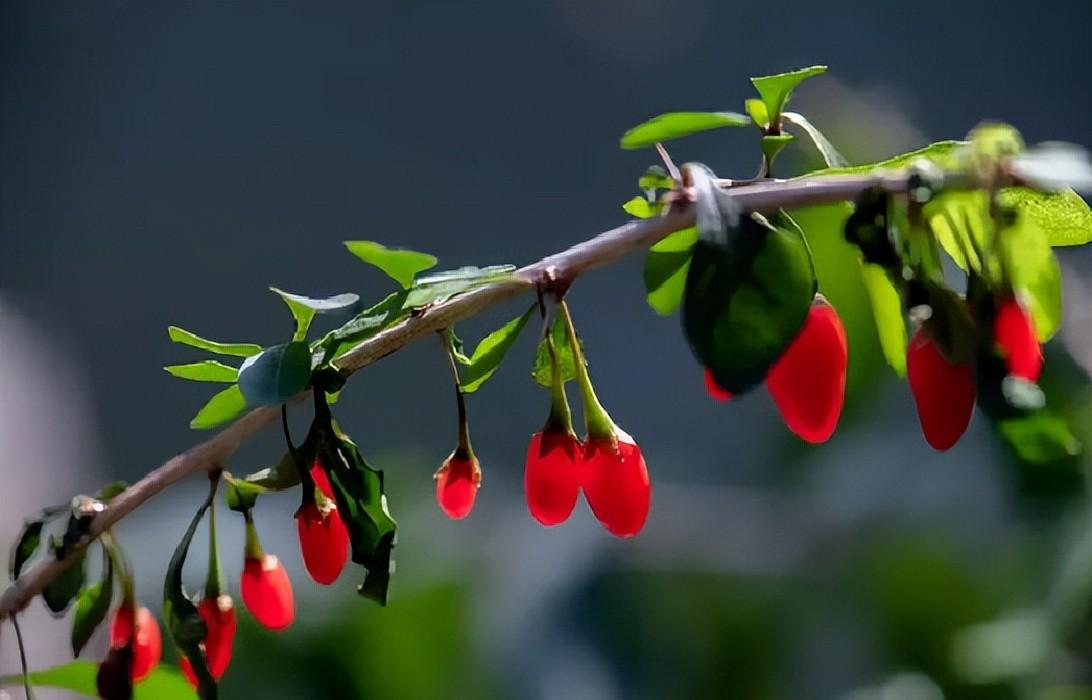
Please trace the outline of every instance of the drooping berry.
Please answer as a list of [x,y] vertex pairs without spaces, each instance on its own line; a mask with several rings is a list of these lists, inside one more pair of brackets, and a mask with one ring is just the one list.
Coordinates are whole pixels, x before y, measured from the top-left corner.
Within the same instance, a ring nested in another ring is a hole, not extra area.
[[704,382],[707,393],[715,400],[719,402],[729,401],[732,397],[732,393],[726,390],[718,384],[710,369],[704,368]]
[[344,568],[348,557],[349,537],[346,527],[338,513],[336,505],[328,500],[321,506],[314,502],[306,503],[295,513],[302,556],[307,570],[314,581],[324,586],[334,583]]
[[938,451],[945,451],[954,446],[969,425],[975,402],[975,392],[972,368],[967,364],[951,364],[922,327],[915,332],[909,342],[907,354],[907,377],[914,399],[921,428],[928,444]]
[[[226,671],[232,658],[234,638],[237,626],[237,618],[232,599],[227,595],[222,595],[216,598],[203,598],[198,605],[198,612],[206,625],[207,633],[202,643],[205,652],[206,660],[210,675],[218,681]],[[191,664],[185,656],[181,656],[179,661],[182,672],[192,686],[197,688],[197,680]]]
[[460,520],[466,518],[472,510],[481,481],[481,470],[477,458],[458,447],[445,461],[435,474],[437,503],[447,517],[454,520]]
[[248,556],[245,560],[241,584],[241,591],[244,605],[259,623],[270,630],[277,631],[287,628],[293,622],[295,610],[293,590],[288,576],[283,566],[275,555],[263,555],[259,557]]
[[823,443],[831,437],[836,427],[843,406],[846,382],[848,351],[845,330],[835,309],[820,296],[810,310],[800,331],[771,369],[766,380],[767,387],[789,429],[804,440],[811,443]]
[[1016,299],[1010,296],[1003,299],[998,306],[993,328],[995,341],[1011,375],[1033,382],[1037,381],[1042,367],[1042,352],[1036,336],[1032,319]]
[[547,527],[559,524],[568,519],[575,507],[579,495],[581,447],[575,435],[569,430],[552,428],[548,422],[546,427],[533,435],[528,446],[524,478],[524,487],[528,508],[535,520]]
[[615,441],[605,438],[589,437],[584,447],[583,482],[585,496],[593,513],[609,532],[620,537],[631,537],[637,535],[643,527],[648,517],[651,501],[651,485],[647,467],[640,448],[630,436],[615,427]]
[[133,653],[131,671],[131,679],[135,682],[139,682],[149,675],[159,662],[162,650],[162,641],[159,627],[155,617],[146,607],[123,604],[115,612],[111,625],[110,642],[111,649],[119,649],[131,644]]

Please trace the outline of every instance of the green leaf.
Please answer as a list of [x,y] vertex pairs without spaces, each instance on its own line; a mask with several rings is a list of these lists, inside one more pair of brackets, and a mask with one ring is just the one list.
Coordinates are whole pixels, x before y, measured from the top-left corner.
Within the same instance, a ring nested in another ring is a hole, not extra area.
[[175,326],[169,326],[168,331],[170,339],[176,343],[193,347],[217,354],[230,356],[249,357],[262,351],[261,346],[255,344],[235,343],[221,343],[204,339],[191,332]]
[[[282,491],[295,487],[302,481],[294,458],[291,452],[286,452],[276,465],[252,473],[241,479],[236,478],[225,471],[224,475],[229,485],[228,494],[228,503],[231,504],[230,487],[238,484],[241,488],[254,487],[261,490],[255,493],[254,498],[259,493],[266,491]],[[303,447],[296,451],[305,463],[313,461],[313,455]]]
[[1092,212],[1086,202],[1072,190],[1065,190],[1057,192],[1043,192],[1023,187],[1004,188],[1000,193],[1000,201],[1021,211],[1042,230],[1046,233],[1050,245],[1055,247],[1081,245],[1092,242]]
[[782,115],[785,120],[801,128],[809,137],[828,167],[842,167],[847,166],[848,162],[823,134],[802,115],[794,112],[784,112]]
[[405,302],[405,308],[417,308],[429,305],[484,285],[512,279],[515,266],[509,265],[497,265],[483,268],[473,267],[464,267],[427,276],[417,280],[410,290]]
[[751,125],[750,119],[742,114],[731,112],[673,112],[659,115],[643,123],[628,130],[621,138],[621,147],[626,150],[632,150],[652,146],[657,143],[682,137],[695,133],[725,127],[739,127]]
[[222,475],[226,483],[225,490],[225,501],[229,509],[243,514],[253,508],[259,495],[268,490],[262,482],[252,482],[246,479],[237,479],[225,471]]
[[190,422],[190,428],[195,429],[210,429],[232,420],[246,409],[246,400],[237,385],[232,385],[216,394],[204,405]]
[[761,148],[766,161],[771,167],[778,154],[795,138],[790,134],[779,134],[777,135],[763,135],[761,139]]
[[808,177],[816,175],[841,174],[861,174],[870,173],[878,169],[896,169],[903,168],[919,158],[923,158],[943,168],[951,168],[957,164],[959,150],[967,145],[966,142],[949,140],[934,143],[910,152],[897,155],[882,161],[862,165],[839,167],[830,167],[812,172],[802,177]]
[[650,202],[645,197],[635,196],[622,205],[623,210],[635,218],[645,219],[654,217],[659,215],[662,205]]
[[237,381],[238,369],[214,360],[206,360],[201,362],[163,367],[167,372],[176,377],[193,381],[208,382],[220,382],[233,383]]
[[537,308],[536,303],[520,316],[510,321],[481,340],[466,363],[466,368],[462,373],[462,380],[460,387],[464,393],[473,393],[492,376]]
[[887,363],[899,377],[905,376],[906,368],[907,329],[902,310],[902,303],[898,292],[881,266],[865,262],[861,267],[861,276],[870,301],[880,346]]
[[1062,279],[1060,267],[1044,231],[1027,215],[1018,215],[1015,225],[1000,232],[1000,238],[1012,286],[1030,312],[1038,338],[1041,343],[1049,340],[1060,327],[1062,319]]
[[17,579],[26,563],[31,559],[40,546],[42,530],[45,523],[41,520],[35,520],[25,524],[20,536],[12,550],[10,570],[12,582]]
[[685,283],[690,263],[691,249],[697,239],[697,228],[692,227],[674,232],[652,246],[646,256],[643,274],[647,303],[658,315],[667,316],[675,312],[681,303],[685,289]]
[[77,658],[94,631],[104,620],[110,608],[113,595],[113,564],[109,556],[104,556],[104,567],[102,580],[97,583],[83,589],[77,598],[71,633],[71,642],[73,654]]
[[1013,448],[1021,460],[1034,464],[1045,464],[1061,459],[1080,455],[1081,446],[1062,419],[1045,410],[1038,411],[1001,419],[997,424],[1000,434]]
[[240,369],[238,386],[248,405],[252,406],[280,404],[304,390],[310,381],[311,363],[311,353],[308,344],[300,341],[295,341],[291,343],[273,346],[265,349],[262,353],[246,360]]
[[[74,661],[64,665],[31,672],[30,677],[31,682],[38,686],[67,690],[84,695],[90,698],[98,697],[96,682],[98,664],[90,661]],[[180,672],[161,664],[134,688],[134,700],[193,700],[194,692]],[[22,684],[22,675],[0,676],[0,686],[8,687]]]
[[325,298],[314,298],[290,293],[274,287],[270,287],[271,291],[279,295],[288,307],[296,322],[296,330],[292,340],[297,341],[304,340],[315,315],[336,312],[352,307],[359,302],[359,295],[352,293],[345,293]]
[[[365,579],[358,589],[358,593],[383,605],[387,602],[388,588],[393,566],[392,555],[397,524],[389,513],[384,488],[383,472],[372,468],[365,462],[353,442],[343,435],[337,434],[330,440],[321,440],[319,456],[332,488],[339,513],[349,532],[353,562],[365,567],[367,571]],[[325,430],[332,432],[332,426],[324,426]]]
[[106,503],[121,493],[128,488],[129,484],[121,479],[110,483],[100,488],[95,497],[102,502]]
[[[42,591],[42,597],[47,607],[54,616],[59,616],[63,615],[83,587],[86,575],[86,554],[82,552],[77,555],[76,560],[48,584]],[[55,555],[61,544],[56,538],[51,538],[51,549]]]
[[710,370],[719,385],[738,396],[764,380],[768,371],[801,328],[816,292],[816,281],[811,256],[802,231],[788,215],[780,212],[772,221],[756,215],[740,216],[736,203],[713,182],[714,174],[702,166],[690,165],[695,191],[695,216],[700,237],[694,248],[687,279],[682,311],[683,325],[691,349],[700,364]]
[[[552,337],[558,361],[558,365],[562,383],[566,383],[576,378],[576,366],[572,347],[569,342],[565,323],[563,318],[559,315],[552,320],[549,331]],[[544,340],[539,343],[532,371],[532,376],[539,385],[548,388],[552,388],[552,377],[550,356],[547,344]]]
[[827,66],[817,65],[789,72],[769,76],[755,77],[750,80],[758,92],[766,108],[769,120],[776,123],[790,97],[793,90],[805,79],[826,72]]
[[676,183],[660,165],[653,165],[646,169],[645,173],[638,179],[638,186],[642,191],[649,192],[653,194],[658,190],[669,190],[674,189]]
[[374,241],[346,241],[345,244],[349,251],[362,260],[380,269],[406,289],[410,288],[416,275],[435,266],[438,258],[428,254],[402,248],[389,248]]
[[769,114],[765,103],[760,99],[755,98],[745,99],[745,110],[755,124],[764,131],[769,128]]
[[409,292],[403,290],[390,295],[375,305],[360,312],[342,326],[329,332],[315,345],[316,349],[320,347],[325,349],[323,364],[330,362],[380,331],[408,315],[408,311],[404,307]]
[[217,693],[216,684],[207,667],[201,643],[207,633],[207,627],[197,608],[184,591],[182,583],[182,574],[189,547],[199,524],[215,497],[216,484],[212,484],[206,499],[196,512],[172,556],[165,576],[163,592],[163,613],[168,633],[181,653],[190,661],[199,685],[199,695],[205,700],[215,700]]
[[994,225],[989,213],[988,195],[983,191],[943,192],[926,204],[923,213],[938,242],[944,250],[962,270],[975,272],[991,280],[996,278],[997,272],[985,252],[991,249]]

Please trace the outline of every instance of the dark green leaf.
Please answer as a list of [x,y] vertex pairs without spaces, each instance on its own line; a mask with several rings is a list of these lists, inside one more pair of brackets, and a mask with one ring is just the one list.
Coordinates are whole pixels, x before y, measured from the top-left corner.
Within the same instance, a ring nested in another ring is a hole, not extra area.
[[393,563],[391,558],[397,525],[388,510],[383,481],[383,472],[372,468],[364,461],[356,447],[347,437],[334,433],[332,426],[324,426],[324,430],[331,441],[324,441],[318,455],[332,487],[339,513],[349,532],[353,561],[365,567],[368,573],[357,592],[385,606]]
[[622,205],[623,210],[635,218],[646,219],[658,216],[663,206],[658,203],[651,203],[647,198],[640,196],[635,196]]
[[434,274],[418,279],[410,290],[405,303],[405,308],[419,308],[468,291],[483,285],[512,279],[512,273],[516,268],[510,265],[499,265],[482,268],[466,267]]
[[784,112],[782,115],[785,120],[803,129],[823,158],[828,167],[843,167],[849,165],[846,160],[820,131],[801,114],[793,112]]
[[531,306],[525,313],[507,323],[481,340],[465,364],[466,368],[463,372],[460,387],[464,393],[473,393],[492,376],[537,308],[537,304]]
[[[98,669],[98,663],[89,661],[74,661],[67,664],[29,673],[31,682],[38,686],[68,690],[91,698],[97,697],[96,676]],[[194,692],[179,671],[165,665],[161,664],[138,684],[134,686],[134,700],[193,700]],[[22,676],[0,676],[0,688],[22,684]]]
[[320,347],[325,349],[323,362],[329,362],[348,351],[357,344],[373,336],[380,331],[409,314],[404,307],[409,293],[403,290],[390,295],[375,305],[362,311],[342,326],[326,334],[320,342],[316,344],[316,349]]
[[889,365],[900,378],[906,375],[906,364],[907,332],[900,296],[883,267],[865,262],[861,267],[861,277],[868,294],[875,322],[877,334],[884,357]]
[[73,619],[71,634],[71,642],[73,655],[78,657],[81,651],[89,640],[95,629],[101,624],[109,610],[113,595],[113,566],[111,558],[105,555],[102,580],[82,590],[77,599],[75,613]]
[[195,605],[185,593],[182,583],[182,574],[189,547],[198,526],[215,497],[215,486],[213,484],[206,499],[196,512],[172,556],[165,576],[163,592],[163,613],[169,635],[179,650],[190,662],[199,683],[199,693],[203,700],[214,700],[217,696],[216,682],[209,673],[201,643],[207,633],[207,628]]
[[[286,452],[275,466],[256,471],[242,479],[236,479],[225,472],[225,477],[229,483],[244,483],[259,488],[264,491],[283,491],[294,487],[300,483],[301,479],[296,461],[291,452]],[[304,463],[308,463],[314,459],[314,455],[310,453],[303,447],[296,451],[299,457]]]
[[310,381],[311,363],[311,353],[308,344],[300,341],[295,341],[291,343],[273,346],[265,349],[258,355],[247,359],[240,369],[238,386],[248,405],[252,406],[280,404],[289,399],[305,389]]
[[261,346],[253,344],[221,343],[204,339],[191,332],[175,326],[170,326],[168,330],[169,336],[173,342],[205,350],[217,354],[244,357],[248,357],[262,351]]
[[238,369],[213,360],[206,360],[201,362],[163,367],[167,372],[176,377],[193,381],[210,382],[220,382],[233,383],[237,381]]
[[[572,348],[569,342],[564,320],[559,314],[551,323],[550,330],[553,340],[562,382],[566,383],[576,378],[576,367]],[[533,379],[540,385],[547,388],[552,387],[552,377],[550,356],[547,344],[544,339],[538,346],[532,372]]]
[[345,244],[349,251],[362,260],[380,269],[406,289],[410,288],[416,275],[425,270],[432,268],[437,262],[437,258],[428,254],[406,249],[390,248],[373,241],[346,241]]
[[[86,558],[85,553],[81,552],[76,557],[74,562],[60,574],[44,587],[42,597],[47,607],[54,616],[59,616],[63,615],[80,591],[84,584],[86,575]],[[51,549],[55,555],[62,545],[56,538],[51,538]]]
[[702,166],[689,166],[695,188],[695,215],[700,238],[695,245],[687,279],[682,313],[684,330],[696,359],[712,372],[718,384],[738,396],[764,380],[766,374],[802,326],[816,292],[816,281],[810,253],[802,232],[792,219],[781,212],[771,222],[757,215],[739,216],[735,203],[714,184],[713,174]]
[[817,65],[789,72],[769,76],[757,77],[752,78],[751,81],[761,97],[770,121],[776,122],[778,117],[783,111],[784,106],[788,101],[793,90],[805,79],[825,72],[828,67]]
[[657,143],[682,137],[695,133],[725,127],[738,127],[751,125],[750,119],[742,114],[731,112],[673,112],[659,115],[627,131],[621,139],[621,148],[629,150],[652,146]]
[[40,545],[42,530],[44,523],[41,519],[26,523],[12,551],[10,571],[12,581],[16,580],[21,573],[24,566],[33,556]]
[[209,429],[230,421],[243,412],[247,406],[246,401],[237,385],[233,385],[212,396],[205,405],[190,422],[190,428],[195,429]]
[[1002,436],[1013,448],[1021,460],[1034,464],[1045,464],[1060,459],[1077,456],[1080,452],[1081,446],[1063,420],[1045,410],[1040,410],[1031,413],[1005,418],[998,421],[998,428]]
[[296,330],[293,337],[294,341],[301,341],[305,339],[312,320],[316,314],[332,313],[345,310],[359,303],[359,296],[353,293],[345,293],[325,298],[318,299],[286,292],[275,287],[270,287],[271,291],[279,295],[288,307],[296,322]]

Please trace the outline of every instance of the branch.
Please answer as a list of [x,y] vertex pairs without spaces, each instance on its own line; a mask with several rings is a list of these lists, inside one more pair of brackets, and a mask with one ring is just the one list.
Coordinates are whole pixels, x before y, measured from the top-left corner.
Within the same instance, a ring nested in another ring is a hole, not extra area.
[[[586,271],[609,264],[633,251],[646,248],[675,231],[694,225],[694,215],[689,207],[674,208],[664,216],[627,223],[518,270],[510,280],[490,284],[432,306],[384,330],[357,346],[337,361],[343,375],[348,376],[407,345],[512,297],[535,290],[538,283],[554,279],[570,281]],[[0,596],[0,621],[20,611],[51,581],[72,564],[89,543],[153,497],[195,472],[223,468],[240,445],[279,419],[279,406],[266,406],[252,410],[213,437],[173,457],[111,500],[106,509],[92,520],[87,538],[62,559],[48,558],[31,567]],[[768,211],[852,200],[866,188],[878,185],[890,192],[904,192],[908,181],[906,171],[892,171],[885,174],[827,175],[783,181],[774,180],[731,188],[731,194],[745,211]],[[309,397],[309,390],[289,400],[288,405],[297,405]]]

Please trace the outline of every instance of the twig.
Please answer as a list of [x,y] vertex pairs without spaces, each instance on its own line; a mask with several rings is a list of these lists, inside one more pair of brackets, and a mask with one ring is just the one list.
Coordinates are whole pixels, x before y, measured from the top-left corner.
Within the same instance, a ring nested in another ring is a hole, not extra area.
[[[673,232],[694,225],[693,212],[685,206],[673,208],[661,217],[627,223],[518,270],[511,279],[486,285],[428,308],[376,334],[339,359],[338,366],[346,377],[407,345],[520,294],[534,292],[539,282],[569,281],[590,270],[610,264],[630,252],[646,248]],[[224,467],[241,444],[278,420],[281,409],[276,405],[252,410],[209,439],[175,456],[112,499],[105,510],[94,518],[84,542],[70,550],[64,559],[47,558],[28,569],[0,597],[0,621],[21,610],[50,582],[71,565],[86,545],[156,495],[194,473]],[[908,181],[906,171],[893,171],[882,174],[827,175],[733,187],[730,193],[745,211],[766,211],[852,200],[862,191],[875,185],[891,192],[904,192]],[[310,395],[310,389],[286,402],[291,406],[304,402]],[[978,183],[959,181],[946,186],[971,188]]]

